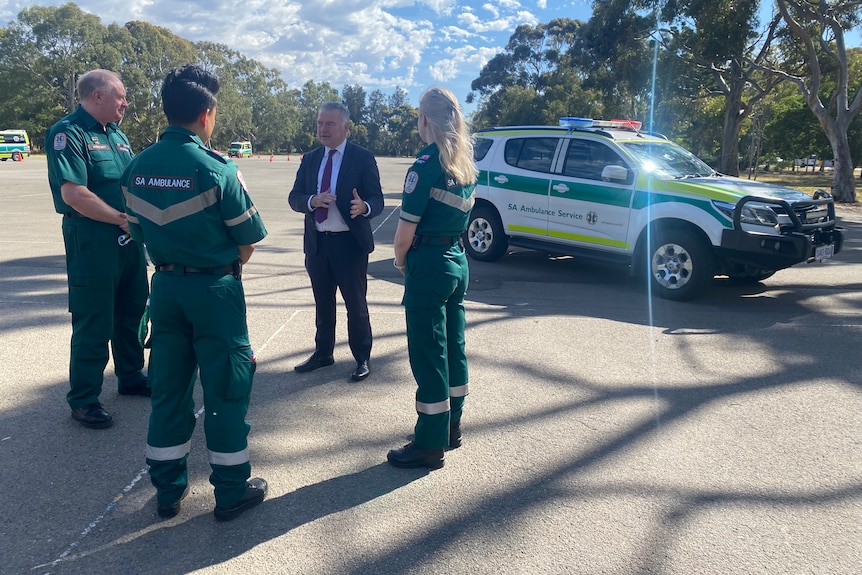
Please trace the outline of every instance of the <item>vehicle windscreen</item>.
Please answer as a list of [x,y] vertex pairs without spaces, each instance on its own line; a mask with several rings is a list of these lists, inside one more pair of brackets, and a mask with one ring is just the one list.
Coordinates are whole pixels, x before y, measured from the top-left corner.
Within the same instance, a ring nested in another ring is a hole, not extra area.
[[692,153],[677,145],[670,142],[651,142],[621,142],[622,147],[634,158],[640,168],[653,175],[675,178],[700,177],[707,177],[715,174],[714,170]]

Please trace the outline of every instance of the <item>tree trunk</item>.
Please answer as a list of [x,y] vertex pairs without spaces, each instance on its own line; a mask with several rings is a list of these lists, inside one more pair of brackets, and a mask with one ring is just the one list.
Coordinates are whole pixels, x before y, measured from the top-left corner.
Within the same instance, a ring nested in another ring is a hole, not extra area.
[[742,106],[736,98],[728,97],[726,101],[724,126],[722,138],[719,171],[724,174],[734,176],[739,176],[739,136],[744,115],[742,112]]
[[833,172],[832,194],[837,202],[855,203],[856,199],[855,192],[854,167],[851,155],[849,142],[846,130],[840,131],[831,131],[827,131],[834,155]]

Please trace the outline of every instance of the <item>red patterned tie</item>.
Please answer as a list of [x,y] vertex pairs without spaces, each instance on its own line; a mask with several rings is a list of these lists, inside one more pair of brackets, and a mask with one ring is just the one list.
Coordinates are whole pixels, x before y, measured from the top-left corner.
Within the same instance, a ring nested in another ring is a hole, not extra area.
[[[325,192],[330,189],[332,176],[332,158],[336,150],[331,148],[327,157],[320,186],[321,190],[321,193]],[[318,224],[324,222],[328,216],[328,208],[322,207],[315,208],[315,220]]]

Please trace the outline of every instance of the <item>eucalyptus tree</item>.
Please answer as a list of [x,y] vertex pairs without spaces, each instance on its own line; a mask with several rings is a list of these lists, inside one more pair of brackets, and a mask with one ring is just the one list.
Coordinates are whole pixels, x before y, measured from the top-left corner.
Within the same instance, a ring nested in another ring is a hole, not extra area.
[[350,138],[352,142],[364,147],[370,148],[368,127],[366,126],[368,118],[367,92],[359,83],[354,85],[345,85],[342,90],[341,95],[342,102],[347,106],[350,112],[351,120]]
[[138,150],[156,141],[168,122],[162,110],[160,93],[163,81],[170,70],[179,65],[196,62],[197,52],[193,44],[167,29],[139,21],[130,21],[121,28],[111,27],[111,43],[121,49],[122,59],[120,71],[125,83],[129,105],[122,127],[132,141],[133,149]]
[[94,68],[105,68],[118,71],[121,58],[119,50],[105,40],[109,33],[98,17],[85,13],[75,4],[69,3],[58,7],[33,6],[20,11],[15,21],[11,21],[0,38],[5,70],[9,75],[6,80],[11,88],[11,101],[17,101],[20,106],[18,126],[29,130],[33,142],[41,144],[48,127],[62,116],[72,111],[76,106],[75,86],[79,75]]
[[779,14],[802,49],[804,68],[801,72],[788,71],[777,62],[769,62],[758,67],[795,85],[824,131],[831,145],[834,162],[832,193],[838,202],[855,202],[854,166],[848,134],[851,124],[862,106],[862,76],[850,74],[850,61],[844,33],[859,24],[862,13],[862,0],[848,0],[811,2],[802,0],[776,0]]
[[[474,127],[508,124],[533,124],[546,123],[548,119],[544,111],[553,105],[549,95],[569,94],[579,91],[580,78],[576,69],[572,68],[574,60],[568,52],[577,40],[581,21],[561,18],[533,26],[527,24],[519,25],[509,39],[504,51],[494,56],[482,69],[479,75],[471,84],[471,91],[465,100],[470,104],[478,99],[479,104],[472,118]],[[568,108],[566,104],[556,108]]]
[[580,71],[582,89],[593,90],[599,100],[592,105],[592,116],[609,119],[616,117],[644,120],[648,116],[653,52],[650,48],[650,38],[654,30],[654,22],[651,17],[642,15],[636,10],[633,2],[614,0],[598,0],[593,3],[593,15],[579,30],[575,41],[566,55],[570,63],[569,67]]

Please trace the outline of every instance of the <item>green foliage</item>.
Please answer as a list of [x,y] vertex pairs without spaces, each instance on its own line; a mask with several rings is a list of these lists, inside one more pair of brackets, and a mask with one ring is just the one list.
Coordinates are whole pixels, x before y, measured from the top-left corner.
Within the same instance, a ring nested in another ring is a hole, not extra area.
[[[832,154],[823,130],[797,90],[788,83],[776,90],[766,75],[749,66],[772,23],[757,23],[757,0],[593,0],[593,16],[586,22],[562,18],[539,24],[517,26],[502,52],[490,59],[473,82],[466,102],[478,101],[470,122],[475,129],[499,125],[554,125],[561,116],[638,119],[695,152],[720,169],[724,161],[736,161],[756,140],[764,157],[802,157],[813,152],[824,158]],[[388,95],[378,90],[368,93],[361,85],[345,85],[340,94],[330,83],[309,81],[298,87],[287,86],[278,73],[224,45],[207,42],[191,43],[168,30],[139,21],[103,26],[99,19],[70,3],[55,7],[31,6],[0,31],[0,90],[0,127],[27,129],[36,150],[42,148],[47,128],[75,107],[74,84],[80,74],[97,66],[115,70],[124,78],[130,105],[122,126],[137,149],[155,141],[166,124],[159,98],[162,79],[173,66],[194,62],[218,74],[221,82],[216,130],[211,145],[224,150],[233,139],[249,139],[261,153],[304,152],[316,146],[316,119],[320,103],[340,99],[351,109],[351,140],[384,155],[412,155],[422,147],[416,128],[417,110],[408,104],[406,91],[400,88]],[[764,52],[770,63],[797,75],[806,71],[806,55],[796,38],[777,26],[774,45]],[[828,2],[846,30],[859,20],[859,2]],[[822,58],[824,103],[834,108],[836,62]],[[852,156],[862,160],[862,121],[857,114],[848,130]],[[862,74],[862,49],[849,49],[851,89],[859,90]],[[653,62],[657,13],[664,29],[657,61]]]
[[[114,70],[124,79],[129,105],[122,127],[136,150],[156,141],[167,123],[161,109],[160,92],[163,79],[172,68],[193,62],[218,75],[220,82],[217,124],[210,145],[224,151],[234,139],[250,140],[256,153],[303,152],[316,146],[316,121],[320,103],[342,99],[330,84],[310,81],[298,89],[290,89],[275,69],[269,69],[226,46],[209,42],[191,43],[168,30],[140,21],[103,26],[98,17],[83,12],[77,5],[70,3],[57,7],[34,6],[20,11],[18,18],[0,31],[0,92],[4,96],[0,112],[0,127],[27,129],[36,152],[43,146],[46,129],[76,107],[75,83],[81,74],[96,67]],[[407,92],[399,88],[389,97],[381,93],[368,98],[363,87],[345,85],[342,96],[352,113],[351,139],[379,154],[414,154],[421,146],[416,128],[417,112],[407,102]]]

